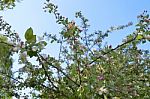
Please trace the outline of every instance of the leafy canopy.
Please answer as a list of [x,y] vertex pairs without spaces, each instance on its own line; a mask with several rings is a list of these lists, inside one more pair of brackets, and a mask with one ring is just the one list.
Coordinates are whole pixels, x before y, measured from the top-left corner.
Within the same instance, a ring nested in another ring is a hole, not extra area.
[[[121,44],[114,47],[110,45],[104,45],[104,39],[108,37],[110,33],[129,27],[133,23],[129,22],[128,24],[114,27],[110,27],[106,32],[99,30],[90,34],[88,30],[90,26],[88,23],[89,20],[84,17],[80,10],[75,15],[76,19],[71,21],[67,18],[61,15],[58,11],[58,7],[54,4],[49,1],[51,0],[46,0],[44,11],[50,13],[54,15],[57,23],[63,26],[63,29],[59,32],[59,36],[47,33],[43,33],[40,37],[36,35],[31,27],[26,30],[24,37],[25,37],[25,41],[22,41],[19,37],[18,33],[12,32],[10,27],[8,24],[3,28],[4,32],[0,37],[0,51],[1,59],[0,57],[1,70],[5,70],[6,66],[9,71],[1,72],[0,78],[1,86],[0,97],[13,97],[19,98],[22,96],[35,98],[54,99],[97,99],[126,99],[130,98],[141,99],[149,99],[150,95],[150,56],[149,49],[142,49],[137,46],[147,43],[149,44],[150,38],[150,21],[149,14],[145,11],[137,17],[138,21],[135,31],[123,39]],[[59,53],[59,57],[52,57],[50,53],[43,51],[48,44],[52,44],[56,43],[60,46]],[[12,71],[12,62],[11,57],[13,54],[17,54],[19,58],[18,63],[22,65],[17,71]],[[7,0],[0,4],[0,5],[4,4],[15,3],[11,0]],[[30,94],[22,94],[24,89],[30,89]],[[76,20],[80,20],[82,24],[77,24]],[[8,57],[6,59],[6,54],[10,53]],[[2,21],[0,23],[6,24],[6,22]],[[7,65],[5,64],[5,60],[7,60]],[[6,85],[10,87],[4,88],[7,86]],[[5,79],[9,81],[3,80]],[[5,86],[2,85],[6,84]]]

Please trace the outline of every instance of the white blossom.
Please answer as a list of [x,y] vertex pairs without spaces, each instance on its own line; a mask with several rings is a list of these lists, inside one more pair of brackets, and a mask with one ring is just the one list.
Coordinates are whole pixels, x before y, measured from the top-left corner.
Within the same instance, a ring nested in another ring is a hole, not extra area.
[[121,99],[118,97],[114,97],[111,99]]
[[13,45],[15,45],[14,42],[10,41],[9,40],[8,44]]
[[13,50],[15,52],[19,51],[18,50],[17,47],[13,47],[12,51]]
[[25,47],[24,43],[21,47],[21,48],[25,48]]
[[20,48],[21,47],[21,43],[18,43],[16,46]]
[[101,95],[108,92],[108,90],[106,88],[102,87],[98,90],[99,95]]
[[143,32],[141,31],[139,32],[137,33],[139,34],[143,34]]
[[45,46],[42,42],[40,48],[43,49],[44,49]]
[[150,86],[149,82],[146,82],[146,86]]
[[96,52],[97,51],[96,48],[93,48],[93,52]]
[[27,51],[25,51],[21,54],[25,57],[27,56]]
[[144,36],[145,39],[150,40],[150,35],[146,36]]
[[19,34],[17,33],[15,34],[16,38],[19,38]]
[[38,47],[34,46],[32,47],[32,51],[37,51],[38,49]]
[[14,52],[18,52],[20,49],[20,47],[16,46],[12,48],[13,53]]

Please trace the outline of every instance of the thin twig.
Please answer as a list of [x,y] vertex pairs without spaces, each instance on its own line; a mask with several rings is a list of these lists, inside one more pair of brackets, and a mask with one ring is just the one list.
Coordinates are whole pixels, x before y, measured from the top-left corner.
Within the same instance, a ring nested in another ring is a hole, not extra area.
[[[118,49],[119,48],[135,40],[138,34],[136,34],[136,36],[132,39],[128,40],[128,41],[123,43],[112,49],[106,52],[103,52],[103,55],[109,54],[111,52]],[[102,55],[99,56],[95,59],[89,63],[89,65],[93,63],[98,60],[98,59],[102,57]]]
[[[59,54],[59,60],[61,60],[61,55],[63,43],[63,37],[61,37],[60,45]],[[57,71],[59,80],[59,82],[61,78],[60,74],[60,71]]]

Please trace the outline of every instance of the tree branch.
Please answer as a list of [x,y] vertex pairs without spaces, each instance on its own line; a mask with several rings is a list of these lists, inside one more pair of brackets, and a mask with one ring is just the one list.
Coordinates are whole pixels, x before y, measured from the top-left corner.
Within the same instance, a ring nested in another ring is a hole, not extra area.
[[[106,52],[103,52],[103,55],[109,54],[111,52],[118,49],[119,48],[129,43],[130,43],[135,40],[138,35],[137,33],[135,36],[135,37],[121,44],[110,50]],[[99,56],[94,60],[89,63],[89,65],[93,63],[99,59],[100,58],[104,56],[101,55]]]
[[79,87],[80,85],[69,77],[65,72],[62,72],[64,71],[59,68],[53,65],[51,64],[53,63],[48,62],[44,57],[39,54],[39,55],[42,59],[43,60],[54,68],[58,70],[59,71],[71,81],[76,85]]
[[45,75],[50,83],[51,83],[53,87],[55,87],[58,91],[58,87],[55,86],[53,82],[52,82],[50,77],[42,61],[41,60],[41,59],[38,55],[39,60],[42,65],[42,67],[44,71]]

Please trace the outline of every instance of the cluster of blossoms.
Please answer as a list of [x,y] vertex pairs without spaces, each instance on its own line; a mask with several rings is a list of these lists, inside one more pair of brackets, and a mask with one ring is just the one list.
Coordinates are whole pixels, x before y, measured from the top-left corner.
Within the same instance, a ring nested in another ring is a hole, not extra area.
[[[9,41],[9,45],[13,46],[12,50],[13,52],[17,52],[21,49],[24,49],[26,45],[23,41],[18,42],[17,44],[11,41],[10,43]],[[38,41],[40,42],[38,42],[40,45],[40,49],[44,49],[45,45],[43,43],[43,37],[38,37]],[[32,46],[31,50],[32,48],[32,51],[37,51],[38,50],[38,46],[34,45],[36,46]],[[18,34],[18,36],[19,36],[19,35]]]
[[12,51],[14,52],[18,52],[21,48],[25,48],[24,42],[19,42],[18,44],[10,42],[11,45],[13,46]]
[[[34,52],[37,53],[41,51],[43,49],[45,49],[43,48],[47,45],[44,43],[47,43],[43,41],[43,37],[38,37],[38,42],[36,42],[32,44],[31,45],[26,42],[21,41],[16,43],[17,42],[11,42],[13,41],[9,42],[9,45],[13,46],[12,47],[12,52],[20,53],[19,54],[19,59],[23,61],[21,62],[26,62],[27,60],[27,56],[30,56],[31,58],[30,53],[30,52]],[[18,36],[19,38],[19,35]]]

